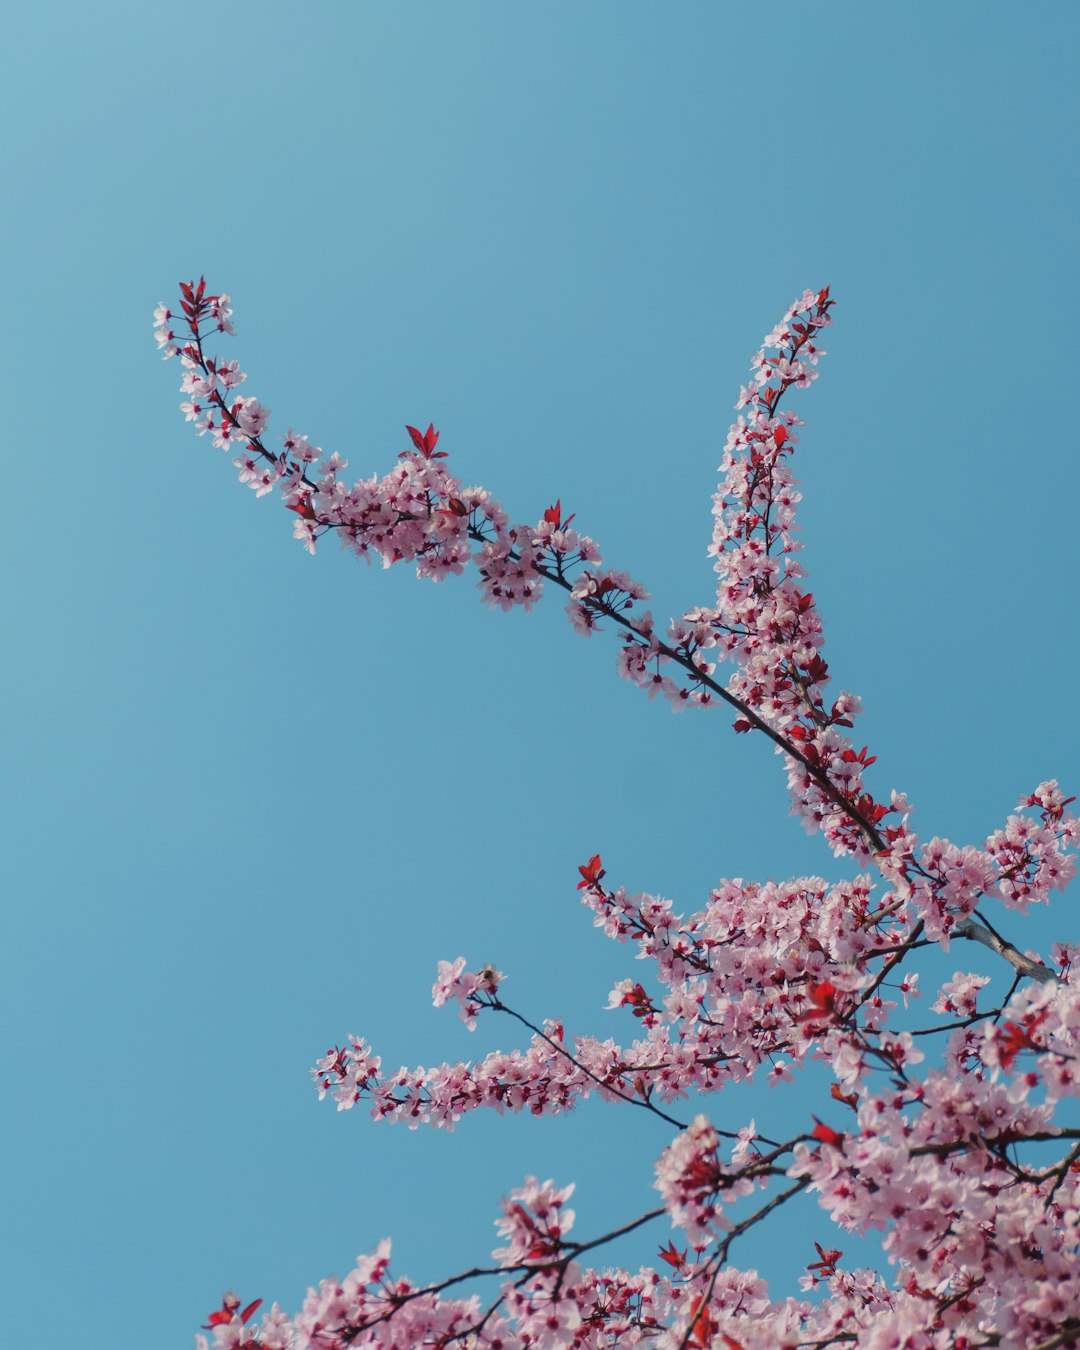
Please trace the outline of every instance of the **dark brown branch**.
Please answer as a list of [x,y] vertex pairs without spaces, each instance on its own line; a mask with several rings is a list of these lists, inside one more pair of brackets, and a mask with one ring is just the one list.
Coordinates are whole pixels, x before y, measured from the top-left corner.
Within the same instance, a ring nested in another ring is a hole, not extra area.
[[613,1241],[634,1231],[648,1222],[667,1213],[666,1206],[660,1206],[615,1229],[584,1243],[565,1243],[563,1254],[554,1260],[522,1262],[507,1266],[477,1267],[464,1271],[432,1284],[411,1290],[407,1293],[393,1296],[392,1301],[393,1306],[378,1315],[342,1329],[341,1334],[346,1343],[375,1326],[390,1320],[405,1305],[419,1298],[440,1294],[450,1288],[472,1279],[502,1275],[521,1274],[521,1284],[533,1276],[555,1270],[562,1270],[583,1253]]
[[[646,1109],[680,1130],[686,1130],[686,1124],[669,1115],[647,1099],[628,1095],[594,1073],[576,1059],[567,1049],[529,1021],[523,1016],[494,997],[492,1002],[487,1006],[512,1016],[544,1041],[600,1087],[632,1105]],[[731,1138],[738,1138],[737,1134],[724,1131],[717,1131]]]

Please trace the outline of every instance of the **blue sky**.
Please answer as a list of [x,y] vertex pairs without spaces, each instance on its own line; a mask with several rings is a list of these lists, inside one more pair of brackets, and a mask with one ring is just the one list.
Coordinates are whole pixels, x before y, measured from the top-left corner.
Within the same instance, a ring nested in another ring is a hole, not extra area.
[[[274,419],[347,456],[358,477],[385,470],[405,444],[403,424],[436,422],[459,476],[492,489],[515,519],[534,520],[558,496],[613,563],[647,583],[661,618],[709,599],[710,496],[730,411],[753,352],[794,295],[829,282],[838,301],[820,381],[793,404],[808,421],[799,457],[805,560],[825,617],[832,672],[864,699],[875,789],[908,792],[921,833],[978,843],[1041,778],[1080,785],[1071,323],[1077,310],[1075,6],[966,3],[765,8],[749,4],[225,4],[203,11],[105,0],[25,6],[9,18],[4,107],[7,442],[18,463],[8,504],[8,896],[4,940],[7,1104],[0,1125],[13,1246],[4,1263],[7,1338],[20,1346],[75,1326],[83,1350],[184,1344],[226,1285],[297,1308],[307,1286],[392,1234],[400,1268],[424,1279],[488,1256],[498,1199],[527,1173],[573,1181],[582,1236],[644,1209],[664,1127],[600,1106],[557,1120],[472,1118],[450,1137],[383,1126],[315,1104],[305,1070],[349,1030],[369,1036],[390,1065],[472,1057],[519,1042],[509,1022],[468,1034],[428,996],[438,958],[496,961],[523,1012],[630,1039],[630,1019],[601,1011],[612,983],[641,969],[594,931],[575,900],[576,865],[599,850],[613,880],[696,909],[719,878],[843,873],[788,814],[783,776],[762,742],[732,736],[724,715],[675,718],[614,677],[614,642],[576,638],[553,597],[530,616],[488,613],[468,576],[437,587],[298,549],[282,509],[237,487],[233,468],[177,414],[176,370],[154,356],[150,310],[192,274],[233,295],[239,336],[227,344]],[[736,1255],[786,1293],[829,1229],[810,1207],[802,1225],[750,1236]],[[821,1105],[819,1085],[709,1105],[719,1123],[780,1120]],[[1007,925],[1022,947],[1080,936],[1069,895],[1051,912]],[[982,968],[981,953],[962,951],[943,968]],[[619,1259],[651,1260],[652,1239]]]

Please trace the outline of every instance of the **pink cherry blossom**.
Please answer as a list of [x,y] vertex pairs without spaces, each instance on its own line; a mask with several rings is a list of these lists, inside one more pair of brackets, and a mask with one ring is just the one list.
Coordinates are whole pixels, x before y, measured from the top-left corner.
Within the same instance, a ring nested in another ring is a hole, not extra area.
[[[907,796],[877,783],[876,756],[850,736],[862,708],[856,695],[833,687],[822,617],[797,555],[800,494],[792,469],[802,424],[786,397],[814,383],[833,303],[827,288],[798,297],[755,354],[724,448],[713,512],[715,595],[658,625],[641,582],[609,565],[558,500],[518,525],[485,488],[462,486],[434,424],[404,427],[409,444],[380,470],[348,484],[345,460],[291,429],[269,449],[269,409],[238,390],[245,372],[205,351],[212,334],[233,334],[230,298],[184,282],[177,312],[160,303],[153,315],[158,349],[181,364],[184,417],[223,450],[258,498],[277,491],[307,552],[331,535],[360,559],[407,565],[432,582],[474,566],[482,598],[494,609],[533,608],[551,588],[563,591],[574,630],[615,634],[617,673],[674,709],[730,709],[736,732],[768,739],[781,760],[794,814],[859,872],[842,880],[721,878],[692,910],[612,880],[596,851],[567,880],[597,927],[641,964],[608,993],[604,1038],[507,1003],[503,975],[491,965],[469,971],[464,957],[438,962],[432,1001],[455,1004],[468,1030],[491,1016],[518,1030],[520,1043],[473,1060],[388,1070],[368,1040],[350,1035],[314,1063],[315,1089],[344,1112],[362,1104],[374,1120],[451,1130],[476,1110],[562,1114],[592,1096],[612,1110],[650,1113],[669,1133],[657,1156],[642,1159],[662,1202],[602,1232],[576,1230],[569,1184],[528,1178],[503,1201],[492,1266],[472,1264],[423,1286],[392,1272],[389,1240],[362,1256],[343,1278],[323,1278],[294,1316],[227,1294],[204,1326],[217,1350],[407,1350],[420,1346],[786,1350],[852,1345],[860,1350],[1048,1350],[1080,1344],[1080,1137],[1073,1102],[1080,1094],[1080,946],[1059,941],[1047,958],[1017,946],[1015,924],[1033,904],[1046,905],[1075,877],[1080,823],[1055,779],[1038,784],[982,845],[918,836]],[[817,1204],[820,1224],[806,1218],[807,1260],[780,1291],[734,1261],[744,1232],[773,1222],[800,1194]],[[920,956],[979,943],[998,974],[934,973],[929,1014],[921,1011]],[[778,1089],[759,1119],[730,1128],[714,1094],[755,1079]],[[661,1267],[630,1271],[601,1264],[604,1244],[631,1234],[656,1242]],[[855,1233],[880,1239],[881,1269],[848,1266],[844,1253]],[[783,1086],[801,1078],[819,1097],[812,1115],[792,1110]],[[465,1278],[487,1290],[460,1294]]]

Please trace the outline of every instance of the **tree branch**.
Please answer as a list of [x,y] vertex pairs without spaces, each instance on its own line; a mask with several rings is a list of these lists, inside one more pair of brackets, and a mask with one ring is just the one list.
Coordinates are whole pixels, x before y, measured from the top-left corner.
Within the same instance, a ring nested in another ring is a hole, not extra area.
[[987,947],[1003,958],[1022,976],[1031,978],[1040,983],[1047,983],[1057,978],[1056,973],[1049,967],[1026,956],[1010,942],[996,934],[988,928],[969,917],[958,923],[952,932],[956,936],[978,942]]

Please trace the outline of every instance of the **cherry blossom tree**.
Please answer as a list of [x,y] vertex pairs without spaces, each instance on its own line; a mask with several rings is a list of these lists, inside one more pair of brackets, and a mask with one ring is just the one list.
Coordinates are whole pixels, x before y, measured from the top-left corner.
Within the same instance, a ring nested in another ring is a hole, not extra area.
[[[562,590],[570,623],[585,637],[607,627],[618,638],[618,673],[676,708],[733,710],[735,732],[767,738],[782,762],[794,810],[838,857],[852,856],[863,870],[854,880],[722,881],[693,914],[609,880],[598,853],[581,864],[578,890],[597,928],[633,949],[648,976],[615,984],[607,1006],[628,1010],[639,1032],[628,1044],[567,1032],[560,1021],[533,1022],[505,1001],[500,971],[440,961],[433,1002],[456,1004],[466,1027],[501,1012],[529,1033],[528,1044],[472,1062],[388,1071],[368,1041],[351,1036],[316,1061],[314,1087],[344,1112],[362,1104],[374,1118],[448,1129],[471,1110],[562,1112],[588,1096],[660,1117],[672,1134],[653,1167],[658,1204],[611,1230],[577,1237],[570,1185],[528,1178],[504,1200],[492,1260],[422,1285],[393,1270],[386,1240],[342,1278],[324,1278],[294,1315],[228,1294],[207,1322],[215,1350],[341,1350],[345,1347],[623,1347],[823,1350],[827,1347],[1037,1350],[1080,1345],[1080,1131],[1063,1115],[1080,1084],[1077,947],[1058,943],[1045,957],[1019,948],[1002,930],[1073,877],[1080,824],[1055,780],[1025,791],[1003,825],[979,846],[918,837],[905,795],[883,796],[867,783],[875,757],[851,738],[860,700],[848,692],[830,693],[821,617],[799,562],[795,524],[800,496],[791,467],[801,423],[786,398],[814,381],[833,304],[828,289],[804,292],[763,340],[726,443],[714,508],[715,600],[659,627],[640,582],[603,564],[598,546],[555,501],[534,525],[514,524],[491,493],[454,478],[434,427],[406,429],[411,442],[384,474],[346,484],[344,461],[289,429],[279,451],[267,447],[268,409],[241,390],[245,373],[206,349],[212,334],[233,334],[229,296],[209,294],[203,281],[182,284],[179,310],[156,309],[158,348],[181,363],[185,418],[227,453],[255,495],[279,494],[308,553],[331,534],[359,558],[409,564],[434,582],[472,566],[491,607],[531,609],[547,590]],[[736,1265],[738,1239],[807,1191],[838,1230],[801,1275],[801,1297],[773,1298],[757,1271]],[[816,1061],[832,1075],[831,1096],[788,1137],[765,1136],[751,1120],[731,1131],[695,1109],[708,1094],[761,1077],[782,1084]],[[961,942],[983,944],[1000,964],[1000,980],[960,969],[929,996],[933,1016],[911,1022],[920,955]],[[652,1236],[659,1264],[634,1271],[603,1266],[604,1244],[635,1231]],[[880,1234],[883,1268],[851,1268],[843,1261],[844,1234]]]

